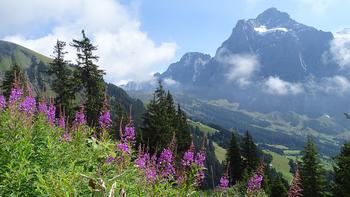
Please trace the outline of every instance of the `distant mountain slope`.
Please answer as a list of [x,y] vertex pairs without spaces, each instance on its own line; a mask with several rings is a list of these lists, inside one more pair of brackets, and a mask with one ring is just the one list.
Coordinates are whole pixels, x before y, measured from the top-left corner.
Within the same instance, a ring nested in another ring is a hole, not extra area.
[[138,98],[147,98],[152,89],[155,80],[162,80],[167,88],[176,93],[177,99],[184,107],[193,119],[197,119],[203,122],[218,124],[226,128],[248,129],[255,134],[258,142],[269,143],[278,141],[287,146],[298,149],[302,148],[305,136],[311,134],[317,137],[318,144],[324,153],[331,154],[337,149],[337,145],[350,137],[350,123],[342,113],[350,111],[350,71],[341,67],[333,57],[334,55],[331,49],[335,36],[330,32],[319,30],[313,27],[302,24],[292,19],[289,15],[271,7],[253,19],[239,20],[233,29],[231,34],[218,48],[214,57],[202,53],[192,52],[184,54],[180,60],[170,65],[165,72],[154,75],[153,81],[141,82],[132,82],[122,87]]
[[[27,77],[32,85],[35,92],[37,94],[47,98],[54,96],[54,94],[51,90],[51,78],[46,73],[49,63],[51,59],[45,56],[26,48],[16,44],[5,41],[0,41],[0,85],[5,71],[9,70],[13,64],[18,64],[25,72]],[[131,98],[124,90],[112,84],[107,84],[107,91],[112,103],[115,104],[119,103],[124,111],[128,112],[131,105],[133,106],[134,117],[139,124],[141,121],[141,117],[144,111],[144,107],[141,101],[136,99]],[[75,65],[72,65],[73,70]]]
[[29,68],[33,61],[39,62],[40,61],[46,64],[50,62],[52,60],[51,59],[38,53],[26,48],[16,44],[9,42],[0,40],[0,71],[4,71],[9,69],[12,64],[17,63],[25,68]]

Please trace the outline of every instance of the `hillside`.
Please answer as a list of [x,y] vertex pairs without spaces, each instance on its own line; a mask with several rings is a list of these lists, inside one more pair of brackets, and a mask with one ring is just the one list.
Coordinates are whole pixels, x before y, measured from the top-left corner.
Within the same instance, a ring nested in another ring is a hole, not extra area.
[[[48,99],[54,95],[50,88],[52,79],[47,74],[48,65],[52,59],[26,48],[16,44],[5,41],[0,41],[0,85],[5,71],[9,70],[13,64],[18,64],[25,72],[27,78],[31,84],[35,94],[43,97]],[[136,99],[131,98],[124,90],[120,88],[113,84],[106,83],[107,88],[107,92],[110,98],[110,104],[114,113],[119,109],[116,108],[121,108],[124,112],[128,112],[131,105],[133,106],[133,116],[137,124],[141,124],[141,117],[144,111],[144,107],[141,101]],[[79,94],[76,102],[79,103],[82,96]],[[70,65],[73,70],[75,65]],[[112,113],[113,117],[117,116]]]

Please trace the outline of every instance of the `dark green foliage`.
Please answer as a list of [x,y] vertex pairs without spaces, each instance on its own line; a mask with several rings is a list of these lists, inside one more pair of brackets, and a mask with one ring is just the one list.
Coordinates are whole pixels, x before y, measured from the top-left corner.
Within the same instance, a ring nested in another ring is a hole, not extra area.
[[[211,124],[206,124],[209,126],[219,131],[220,132],[216,132],[210,135],[210,138],[217,143],[217,144],[225,149],[229,149],[231,143],[231,139],[232,131],[224,128],[215,124],[209,123]],[[237,138],[238,142],[240,139]]]
[[47,73],[53,77],[52,89],[56,94],[55,103],[57,108],[63,110],[68,116],[72,117],[73,115],[72,102],[75,98],[75,94],[76,90],[75,86],[73,82],[72,71],[68,66],[68,61],[64,60],[64,55],[68,52],[64,51],[66,43],[62,41],[57,40],[56,44],[54,47],[53,58],[54,58],[50,65]]
[[168,146],[170,143],[174,134],[176,138],[176,142],[179,146],[177,148],[177,154],[179,155],[188,149],[191,140],[185,114],[180,108],[176,109],[173,98],[170,92],[166,93],[160,81],[159,86],[156,90],[153,98],[147,106],[147,110],[143,118],[143,122],[142,137],[144,144],[148,145],[151,153],[157,152]]
[[227,162],[226,160],[228,167],[228,173],[230,181],[230,184],[233,185],[238,181],[241,180],[243,172],[242,167],[242,160],[241,156],[240,147],[239,148],[237,137],[235,133],[232,133],[231,141],[230,146],[227,152]]
[[9,96],[12,88],[15,81],[15,79],[16,77],[19,83],[20,81],[20,85],[23,86],[26,80],[25,81],[25,76],[22,70],[19,66],[18,64],[14,64],[11,70],[5,72],[5,78],[3,82],[2,83],[1,90],[2,88],[3,94],[6,98],[7,97]]
[[177,150],[180,154],[187,150],[190,144],[191,140],[190,132],[189,131],[189,127],[187,123],[187,118],[185,113],[181,108],[179,104],[178,106],[175,118],[175,125],[174,125],[177,131],[176,133],[177,145]]
[[284,179],[283,178],[282,174],[277,172],[274,168],[266,167],[265,168],[264,172],[263,187],[264,191],[271,197],[286,197],[288,196],[287,191],[288,193],[288,182]]
[[249,131],[246,131],[246,132],[241,145],[242,155],[244,159],[243,162],[244,169],[249,173],[255,170],[257,167],[259,163],[259,160],[258,149],[253,140],[251,135],[250,135]]
[[337,196],[348,197],[350,196],[350,142],[347,142],[342,146],[341,151],[339,155],[335,157],[334,176],[333,196]]
[[105,93],[105,86],[103,78],[104,71],[100,70],[95,63],[98,59],[98,56],[94,55],[94,51],[98,48],[92,44],[89,38],[87,38],[83,29],[82,33],[83,37],[82,40],[73,40],[72,46],[77,49],[77,59],[78,69],[76,75],[79,78],[86,96],[85,106],[88,124],[92,126],[97,126],[96,120],[98,120],[99,114],[103,106],[104,99]]
[[303,196],[306,197],[319,197],[326,196],[325,190],[326,184],[324,174],[324,170],[318,157],[318,153],[316,149],[316,147],[311,136],[308,136],[305,148],[302,153],[303,154],[300,165],[300,173],[303,191]]
[[271,190],[270,197],[286,197],[288,196],[287,192],[287,188],[285,186],[282,181],[282,178],[278,177],[280,178],[277,178],[272,181],[271,180],[270,187],[271,185]]
[[290,172],[291,174],[295,174],[297,169],[297,165],[295,161],[293,159],[289,159],[289,162],[288,163],[290,167]]

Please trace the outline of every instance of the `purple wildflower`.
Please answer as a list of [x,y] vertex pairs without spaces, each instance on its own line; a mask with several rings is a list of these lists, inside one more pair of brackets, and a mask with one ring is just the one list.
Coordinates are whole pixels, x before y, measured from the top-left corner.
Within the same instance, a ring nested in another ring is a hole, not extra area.
[[194,161],[194,152],[195,148],[193,142],[192,142],[189,149],[185,152],[181,161],[182,165],[185,166],[191,166]]
[[99,118],[99,123],[101,128],[109,128],[111,126],[112,122],[110,114],[110,111],[108,110],[104,110],[101,114]]
[[105,161],[106,164],[110,164],[114,162],[115,158],[112,156],[108,156]]
[[38,112],[41,113],[46,114],[47,112],[47,103],[44,101],[43,101],[39,103],[38,106]]
[[55,121],[55,115],[56,107],[52,104],[54,103],[50,103],[46,112],[46,116],[47,120],[49,123],[49,124],[53,125]]
[[135,127],[131,125],[127,125],[125,128],[125,131],[123,135],[123,142],[127,143],[130,142],[132,144],[134,144],[136,139],[135,136]]
[[261,184],[263,179],[263,176],[259,174],[254,174],[253,177],[251,177],[248,181],[248,191],[255,191],[260,189],[261,188]]
[[146,180],[150,182],[154,182],[155,181],[157,177],[157,173],[155,168],[148,168],[145,170]]
[[149,159],[146,165],[145,172],[146,180],[149,182],[154,182],[157,178],[157,158],[155,154],[150,158],[152,159]]
[[150,153],[141,153],[135,161],[136,166],[141,169],[145,169],[148,161],[150,157],[149,154]]
[[6,106],[6,100],[4,96],[2,95],[0,95],[0,111],[2,111]]
[[82,107],[84,106],[80,107],[80,110],[76,112],[74,121],[74,125],[77,126],[81,125],[86,124],[86,120],[84,112],[84,107]]
[[20,87],[16,86],[13,89],[12,87],[11,93],[9,99],[9,103],[12,105],[16,103],[21,99],[23,94],[23,90]]
[[178,177],[177,175],[176,183],[180,185],[183,184],[185,180],[184,176],[180,175]]
[[172,151],[168,149],[164,149],[161,153],[159,158],[159,162],[158,162],[159,164],[170,163],[172,162],[173,156]]
[[73,139],[72,138],[71,136],[70,133],[66,132],[62,135],[62,139],[65,141],[69,142]]
[[24,100],[23,99],[23,103],[22,101],[19,106],[19,110],[24,112],[29,115],[29,114],[33,114],[35,112],[36,108],[36,102],[35,98],[29,95],[30,96],[26,96]]
[[59,127],[63,129],[65,129],[65,117],[61,115],[57,122],[58,126]]
[[117,145],[117,147],[121,152],[130,154],[130,150],[129,149],[128,144],[124,143],[121,143]]
[[225,175],[220,178],[219,187],[222,189],[227,189],[229,185],[229,181],[227,176]]
[[193,154],[192,150],[187,150],[189,151],[185,152],[183,157],[181,161],[182,165],[185,166],[191,166],[191,165],[194,160],[194,152]]
[[202,169],[200,170],[199,170],[195,176],[195,185],[197,185],[197,186],[201,184],[203,181],[205,177],[205,175]]
[[195,163],[196,164],[201,167],[204,167],[204,163],[206,156],[205,158],[205,154],[204,151],[201,151],[196,154]]
[[161,174],[163,178],[167,178],[171,175],[175,174],[175,169],[172,163],[173,161],[173,154],[171,150],[169,149],[164,149],[161,153],[159,158],[158,161],[158,166],[160,169]]

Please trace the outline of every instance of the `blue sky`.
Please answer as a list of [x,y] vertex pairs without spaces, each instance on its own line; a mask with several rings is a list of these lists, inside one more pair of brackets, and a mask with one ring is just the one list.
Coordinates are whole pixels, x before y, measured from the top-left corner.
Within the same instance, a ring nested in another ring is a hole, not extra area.
[[141,1],[139,9],[139,16],[142,23],[141,29],[148,33],[153,40],[157,41],[168,40],[176,42],[179,46],[177,58],[187,51],[197,51],[207,53],[213,55],[222,42],[227,39],[236,23],[240,19],[244,19],[255,18],[258,14],[271,7],[275,7],[280,10],[289,13],[291,17],[300,22],[326,31],[338,31],[346,27],[350,27],[349,17],[350,3],[347,3],[335,0],[313,0],[226,0],[147,0]]
[[[65,0],[53,1],[31,0],[24,1],[18,0],[0,0],[0,39],[11,41],[19,44],[49,56],[52,52],[52,48],[56,40],[60,39],[69,42],[74,38],[79,38],[81,29],[85,29],[88,35],[99,48],[98,54],[100,58],[99,65],[107,72],[106,79],[111,82],[118,84],[124,83],[129,80],[146,80],[155,72],[165,70],[169,64],[176,61],[185,53],[191,51],[197,51],[214,55],[216,50],[225,39],[227,39],[236,23],[240,19],[255,18],[258,14],[271,7],[287,12],[297,21],[323,30],[335,32],[350,26],[349,18],[350,0]],[[67,48],[69,53],[67,59],[74,61],[75,57],[73,49]]]

